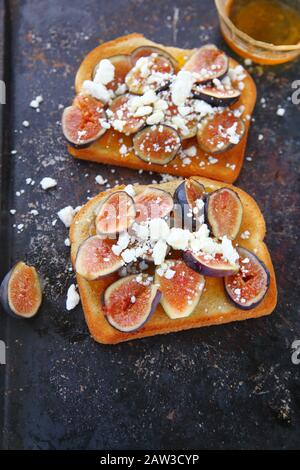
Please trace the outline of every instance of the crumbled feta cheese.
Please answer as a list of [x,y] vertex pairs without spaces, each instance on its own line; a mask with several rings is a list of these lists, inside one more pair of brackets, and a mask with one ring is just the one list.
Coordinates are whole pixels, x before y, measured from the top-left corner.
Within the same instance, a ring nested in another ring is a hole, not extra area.
[[115,68],[113,64],[107,59],[102,59],[98,65],[96,73],[93,81],[97,84],[99,83],[105,85],[113,81],[115,74]]
[[128,149],[126,145],[124,144],[122,144],[119,150],[119,151],[121,155],[126,155],[124,154],[128,153]]
[[11,209],[10,212],[10,214],[15,215],[16,213],[16,209]]
[[57,186],[57,181],[54,179],[50,177],[44,177],[40,182],[40,184],[43,190],[46,190],[54,187]]
[[149,226],[150,234],[150,238],[152,241],[156,241],[160,239],[167,239],[170,231],[168,223],[164,220],[160,218],[155,218],[150,221]]
[[188,157],[192,157],[196,156],[197,152],[197,150],[196,146],[192,145],[194,146],[189,147],[183,151]]
[[285,114],[286,110],[284,108],[280,107],[277,109],[277,113],[276,114],[281,117],[283,117]]
[[248,230],[245,230],[245,231],[241,233],[241,238],[244,239],[249,239],[251,234],[250,233]]
[[148,125],[152,125],[159,124],[164,118],[164,113],[161,111],[155,111],[154,113],[147,118],[146,122]]
[[107,103],[110,99],[110,93],[102,83],[96,83],[90,80],[85,80],[82,86],[81,91],[86,93],[99,100],[105,103]]
[[96,183],[100,185],[102,185],[106,184],[108,180],[103,178],[102,175],[97,175],[95,178]]
[[145,105],[141,106],[135,111],[134,116],[135,117],[142,117],[150,115],[152,112],[152,106],[146,105],[148,106]]
[[64,241],[64,245],[68,247],[70,247],[71,243],[69,238],[66,238]]
[[75,213],[75,211],[72,206],[66,206],[58,212],[57,213],[57,214],[59,218],[67,228],[70,227],[71,224],[73,220]]
[[169,280],[170,280],[175,276],[176,272],[177,271],[175,271],[170,268],[168,268],[164,275],[165,278]]
[[22,125],[27,128],[31,125],[30,124],[29,121],[25,120],[22,122]]
[[188,248],[188,244],[190,239],[191,233],[187,230],[185,230],[180,228],[173,227],[170,231],[169,235],[167,238],[167,242],[172,248],[180,250],[184,250]]
[[136,192],[132,184],[128,184],[123,190],[124,191],[129,195],[132,197],[134,197],[136,193]]
[[68,311],[73,309],[78,305],[80,301],[80,297],[78,293],[74,284],[71,284],[67,292],[66,308]]
[[168,247],[166,242],[162,240],[158,240],[154,246],[153,248],[153,252],[152,257],[153,255],[154,264],[157,266],[161,265],[165,259],[167,252]]
[[173,103],[178,106],[184,106],[186,100],[190,95],[194,81],[192,74],[190,72],[181,70],[177,75],[175,79],[171,85],[171,89],[172,99]]

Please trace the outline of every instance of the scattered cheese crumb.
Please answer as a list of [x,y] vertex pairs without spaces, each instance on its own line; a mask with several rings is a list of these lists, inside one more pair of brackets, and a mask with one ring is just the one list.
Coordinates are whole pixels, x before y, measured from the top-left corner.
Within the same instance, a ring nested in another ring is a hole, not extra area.
[[22,122],[22,125],[27,128],[31,125],[30,124],[29,121],[25,120]]
[[280,107],[277,109],[277,113],[276,114],[281,117],[283,117],[285,114],[286,110],[284,108]]
[[66,308],[68,311],[73,309],[78,305],[80,301],[80,297],[78,293],[74,284],[71,284],[69,288],[67,293]]
[[102,185],[106,184],[108,180],[103,178],[102,175],[97,175],[95,178],[96,183],[100,185]]
[[57,186],[57,181],[54,179],[50,177],[44,177],[40,182],[40,184],[43,190],[46,190],[54,187]]
[[67,228],[70,227],[71,224],[73,220],[75,213],[75,211],[72,206],[66,206],[58,212],[57,213],[57,214],[59,218]]

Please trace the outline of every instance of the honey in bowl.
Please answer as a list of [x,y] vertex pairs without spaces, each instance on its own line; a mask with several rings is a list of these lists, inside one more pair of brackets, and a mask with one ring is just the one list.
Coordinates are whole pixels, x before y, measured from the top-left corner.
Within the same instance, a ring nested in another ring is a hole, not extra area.
[[300,43],[300,11],[280,0],[231,0],[228,6],[228,14],[229,18],[236,27],[254,39],[260,41],[275,45],[292,45]]

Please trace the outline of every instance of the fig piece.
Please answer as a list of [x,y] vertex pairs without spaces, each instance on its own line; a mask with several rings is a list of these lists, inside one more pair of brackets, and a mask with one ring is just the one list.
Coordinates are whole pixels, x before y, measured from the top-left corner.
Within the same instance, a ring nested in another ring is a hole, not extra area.
[[176,59],[164,50],[154,46],[140,46],[131,53],[131,60],[133,65],[135,65],[138,60],[142,57],[147,57],[153,54],[164,57],[170,61],[175,69],[179,68],[178,67],[178,63]]
[[[116,55],[107,58],[112,64],[115,68],[114,73],[114,79],[110,82],[105,85],[107,89],[111,90],[114,92],[118,91],[119,86],[124,84],[127,73],[131,70],[132,66],[131,55]],[[93,72],[92,79],[94,79],[98,69],[99,63],[95,67]]]
[[173,160],[176,156],[181,146],[181,140],[176,130],[170,126],[164,125],[147,126],[139,132],[133,137],[133,142],[134,150],[137,156],[144,161],[155,164],[164,165]]
[[136,215],[136,211],[133,199],[124,191],[117,191],[104,198],[103,200],[98,208],[95,221],[96,232],[101,235],[113,235],[127,230],[133,223]]
[[101,137],[107,130],[102,124],[103,122],[107,122],[103,103],[90,96],[81,94],[76,96],[72,106],[66,107],[63,112],[62,119],[62,130],[67,141],[76,148],[83,148],[90,145]]
[[42,301],[42,291],[41,284],[38,273],[34,267],[26,265],[24,262],[20,261],[7,273],[2,282],[0,288],[0,301],[5,311],[9,314],[16,318],[32,318],[38,311]]
[[192,73],[197,83],[204,83],[211,80],[222,77],[227,73],[229,65],[229,61],[227,56],[224,52],[220,50],[215,46],[209,44],[198,49],[188,60],[185,64],[182,69],[188,71]]
[[261,260],[252,252],[242,247],[238,247],[237,250],[240,256],[240,268],[239,272],[224,279],[225,290],[229,298],[238,308],[246,310],[256,307],[263,299],[268,291],[270,280],[270,275],[269,271]]
[[214,256],[201,252],[195,254],[189,250],[183,253],[183,258],[186,263],[189,267],[197,272],[209,277],[217,277],[217,278],[229,276],[238,272],[239,268],[239,264],[232,264],[228,261],[224,259],[221,254],[215,254]]
[[126,76],[125,82],[131,94],[142,95],[148,90],[159,90],[166,87],[169,83],[170,79],[170,74],[174,73],[174,67],[169,59],[160,55],[154,54],[145,57],[140,57],[134,66]]
[[192,91],[194,98],[202,100],[213,106],[226,107],[233,104],[239,100],[241,93],[238,89],[233,88],[225,89],[224,87],[219,89],[219,88],[209,85],[201,85],[197,84],[199,85],[195,85]]
[[210,193],[209,194],[206,200],[205,210],[208,223],[212,232],[215,237],[220,239],[224,236],[233,241],[237,236],[239,232],[243,215],[243,205],[237,193],[231,189],[224,187]]
[[[134,112],[130,111],[130,101],[132,98],[132,96],[128,94],[117,97],[117,98],[113,100],[109,108],[110,112],[110,121],[112,125],[115,129],[124,133],[128,135],[134,134],[144,127],[146,120],[146,116],[142,117],[138,117],[134,116]],[[120,128],[120,121],[123,124]]]
[[137,195],[134,199],[136,210],[136,222],[140,223],[149,220],[157,218],[164,218],[170,214],[173,209],[174,203],[173,199],[171,194],[161,189],[151,187],[147,187],[147,188]]
[[168,268],[163,275],[159,274],[161,268],[156,269],[155,283],[159,285],[159,289],[161,292],[161,304],[167,315],[172,319],[176,319],[188,317],[194,310],[198,304],[205,285],[204,277],[187,266],[183,260],[168,260],[166,263]]
[[245,127],[243,121],[240,119],[235,117],[231,111],[226,110],[204,119],[200,123],[197,135],[197,141],[202,150],[210,154],[216,154],[224,152],[241,141],[245,131]]
[[104,239],[97,234],[86,239],[80,246],[77,253],[75,265],[76,273],[90,281],[109,275],[118,270],[124,264],[122,258],[114,254],[111,247],[116,243],[116,240],[110,239]]
[[193,216],[192,225],[192,230],[196,230],[200,224],[200,218],[202,218],[204,214],[204,210],[205,190],[204,186],[197,180],[191,177],[191,178],[184,180],[177,188],[174,195],[174,199],[181,209],[181,220],[183,220],[185,224],[187,223],[192,211]]
[[125,277],[120,279],[108,287],[104,293],[104,309],[106,318],[112,327],[124,333],[132,332],[142,327],[149,319],[154,312],[160,300],[160,293],[157,286],[153,284],[151,278],[147,275],[138,274]]

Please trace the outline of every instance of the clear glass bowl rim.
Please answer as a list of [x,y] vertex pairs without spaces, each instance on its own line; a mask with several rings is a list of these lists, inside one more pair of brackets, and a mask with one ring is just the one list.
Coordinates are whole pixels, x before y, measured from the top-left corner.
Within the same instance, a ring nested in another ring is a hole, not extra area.
[[284,52],[300,51],[300,43],[292,45],[275,45],[261,41],[258,41],[253,38],[237,28],[232,22],[227,15],[224,10],[224,0],[215,0],[215,4],[218,12],[220,16],[227,26],[232,31],[246,42],[252,44],[250,45],[256,46],[262,49],[281,52],[286,51]]

